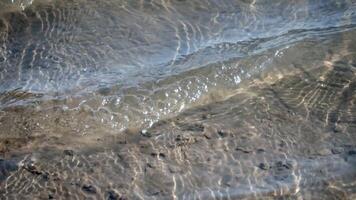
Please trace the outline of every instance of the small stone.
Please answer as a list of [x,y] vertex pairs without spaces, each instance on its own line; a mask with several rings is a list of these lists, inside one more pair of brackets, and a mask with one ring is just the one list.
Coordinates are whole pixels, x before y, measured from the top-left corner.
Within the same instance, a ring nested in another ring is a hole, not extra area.
[[236,151],[240,151],[244,153],[251,153],[251,150],[246,149],[239,147],[235,148]]
[[290,162],[286,162],[284,166],[285,168],[289,169],[293,169],[297,166],[296,165]]
[[177,135],[176,139],[175,137],[175,142],[176,142],[178,146],[183,146],[187,144],[192,141],[192,138],[191,138],[187,136]]
[[227,132],[220,130],[219,129],[218,134],[219,136],[223,138],[227,136],[229,134]]
[[317,151],[318,155],[323,156],[330,155],[331,153],[330,149],[325,148],[321,148],[323,149],[320,149]]
[[49,173],[47,172],[43,173],[42,176],[43,180],[48,181],[49,179]]
[[114,191],[113,190],[109,190],[108,192],[107,190],[107,196],[108,196],[107,200],[118,200],[119,199],[119,195]]
[[277,167],[277,170],[281,171],[285,169],[293,169],[294,167],[292,163],[290,162],[288,162],[278,161],[275,166]]
[[29,172],[34,175],[40,175],[43,173],[32,163],[30,163],[24,166],[22,167]]
[[144,130],[140,130],[142,131],[140,132],[142,136],[147,137],[151,137],[152,136],[151,133],[149,133],[146,129],[142,129]]
[[264,170],[268,170],[269,168],[269,166],[268,165],[264,163],[261,163],[257,166],[261,169]]
[[286,142],[284,141],[279,141],[281,142],[277,145],[282,148],[286,147]]
[[152,191],[150,194],[150,195],[155,196],[159,195],[160,193],[160,191]]
[[264,149],[260,148],[261,149],[257,149],[257,153],[264,153],[266,151]]
[[122,145],[127,144],[127,140],[122,140],[118,141],[118,144],[124,144]]
[[110,88],[106,87],[102,88],[101,87],[98,91],[99,94],[106,96],[110,94],[111,90]]
[[95,194],[96,192],[96,188],[94,186],[90,185],[83,185],[82,188],[82,190],[88,193]]
[[341,148],[332,148],[331,150],[332,154],[341,154],[343,151],[343,149]]
[[175,139],[176,142],[180,142],[182,140],[182,136],[181,135],[177,135],[177,137]]
[[63,151],[64,155],[69,156],[74,156],[74,151],[72,150],[65,150]]
[[161,158],[165,158],[167,156],[163,153],[159,153],[159,157]]

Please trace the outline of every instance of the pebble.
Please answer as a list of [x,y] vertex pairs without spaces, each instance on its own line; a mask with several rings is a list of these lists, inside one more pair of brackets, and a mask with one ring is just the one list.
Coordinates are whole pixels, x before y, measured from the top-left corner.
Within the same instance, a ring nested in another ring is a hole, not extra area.
[[332,148],[331,151],[333,154],[341,154],[343,152],[343,148]]
[[144,130],[141,130],[140,134],[145,137],[151,137],[152,136],[151,133],[149,133],[146,129],[142,129]]
[[324,148],[317,150],[317,154],[321,156],[326,156],[331,154],[332,152],[331,153],[330,149]]
[[244,153],[251,153],[251,150],[242,148],[240,147],[235,148],[236,151],[240,151]]
[[278,161],[276,164],[277,169],[281,171],[281,170],[286,169],[293,169],[294,167],[292,163],[288,162]]
[[261,163],[257,166],[261,169],[264,170],[268,170],[269,168],[269,166],[268,165],[264,163]]
[[96,192],[96,188],[94,186],[90,185],[83,185],[82,188],[82,190],[88,193],[95,194]]
[[266,150],[259,148],[261,149],[257,149],[257,153],[264,153],[265,151]]
[[108,197],[107,200],[118,200],[119,199],[119,195],[114,191],[112,190],[110,190],[108,191],[107,192]]
[[26,165],[22,167],[27,170],[29,172],[34,175],[40,175],[43,173],[37,168],[38,167],[33,164],[33,163],[29,163]]
[[101,87],[98,91],[99,94],[106,96],[110,94],[111,90],[110,88],[106,87],[102,88]]
[[159,157],[161,158],[165,158],[167,156],[163,153],[159,153]]
[[71,156],[75,155],[74,154],[74,151],[72,150],[65,150],[63,151],[64,155]]
[[229,135],[228,134],[228,133],[224,131],[220,130],[219,129],[218,134],[219,136],[223,138]]

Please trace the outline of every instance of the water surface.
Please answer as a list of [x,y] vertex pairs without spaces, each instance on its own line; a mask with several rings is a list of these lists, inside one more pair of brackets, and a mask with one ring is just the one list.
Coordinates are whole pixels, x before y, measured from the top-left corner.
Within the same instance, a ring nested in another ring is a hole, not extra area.
[[352,0],[295,0],[291,1],[271,0],[200,1],[146,0],[137,1],[125,0],[77,0],[65,1],[55,0],[13,1],[1,0],[0,5],[0,157],[0,196],[5,199],[208,199],[355,199],[356,169],[356,2]]

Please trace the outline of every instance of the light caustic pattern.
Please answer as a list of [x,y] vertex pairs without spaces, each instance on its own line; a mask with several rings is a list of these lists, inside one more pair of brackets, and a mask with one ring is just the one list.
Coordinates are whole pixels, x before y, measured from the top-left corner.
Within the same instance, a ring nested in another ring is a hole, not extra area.
[[309,1],[305,0],[283,1],[175,1],[171,0],[149,1],[88,1],[84,0],[66,1],[40,1],[2,1],[0,28],[0,150],[4,158],[0,162],[0,196],[5,199],[51,198],[60,199],[81,199],[85,198],[114,199],[271,199],[279,198],[300,199],[355,199],[356,89],[355,2],[351,0],[339,1]]

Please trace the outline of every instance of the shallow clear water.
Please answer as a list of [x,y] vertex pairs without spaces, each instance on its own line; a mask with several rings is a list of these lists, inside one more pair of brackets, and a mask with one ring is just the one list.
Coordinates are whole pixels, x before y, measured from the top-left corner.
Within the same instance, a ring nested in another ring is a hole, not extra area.
[[291,1],[263,0],[216,1],[130,0],[81,0],[61,1],[57,0],[11,1],[1,0],[0,5],[0,151],[0,196],[5,199],[97,199],[329,199],[356,199],[356,29],[356,2],[352,0],[295,0]]

